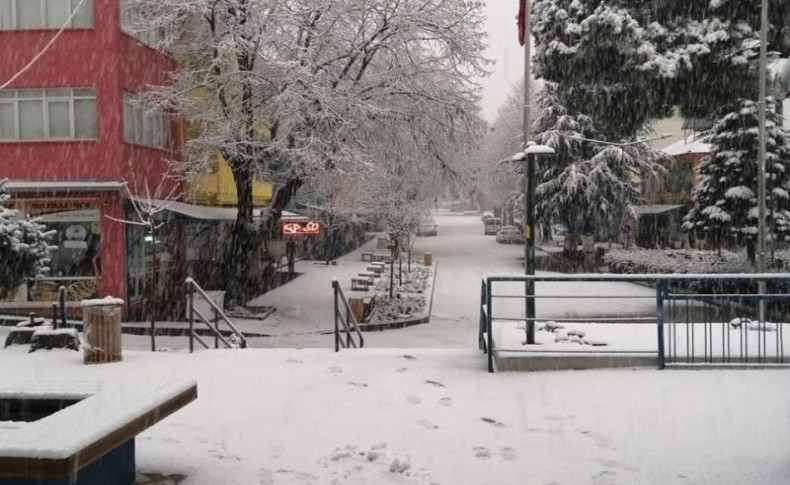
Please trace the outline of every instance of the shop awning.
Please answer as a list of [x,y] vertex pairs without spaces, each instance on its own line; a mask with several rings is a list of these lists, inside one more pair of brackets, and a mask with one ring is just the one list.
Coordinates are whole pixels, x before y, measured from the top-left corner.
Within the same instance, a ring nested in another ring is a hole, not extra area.
[[[167,202],[166,201],[152,201],[157,205],[164,205],[169,211],[181,214],[194,219],[217,221],[235,221],[237,217],[238,211],[235,206],[212,206],[191,204],[177,201]],[[281,219],[289,221],[306,221],[310,218],[288,211],[283,211]],[[260,209],[253,209],[253,215],[256,219],[259,217]],[[145,199],[135,198],[135,200],[145,203]]]
[[657,214],[667,212],[683,207],[682,203],[679,205],[665,204],[657,204],[653,205],[638,205],[634,206],[639,216],[646,215]]
[[123,187],[123,183],[118,181],[86,181],[82,180],[68,181],[48,181],[26,180],[8,180],[3,187],[10,192],[66,192],[70,193],[81,192],[95,192],[118,191]]

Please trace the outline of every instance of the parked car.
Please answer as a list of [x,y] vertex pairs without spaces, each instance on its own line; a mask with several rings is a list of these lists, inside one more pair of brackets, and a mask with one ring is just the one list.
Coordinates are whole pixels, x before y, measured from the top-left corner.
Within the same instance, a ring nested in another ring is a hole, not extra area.
[[494,216],[493,212],[489,211],[484,211],[482,216],[481,219],[484,223],[490,218],[494,217]]
[[504,244],[524,244],[524,238],[521,232],[517,227],[513,226],[505,226],[496,233],[496,242]]
[[434,220],[430,215],[421,215],[419,219],[417,231],[417,236],[437,236],[437,228],[438,226]]
[[502,227],[502,222],[501,218],[494,217],[490,217],[484,221],[484,235],[495,235]]
[[551,226],[551,238],[554,243],[558,246],[563,244],[568,234],[568,228],[563,224],[555,224]]

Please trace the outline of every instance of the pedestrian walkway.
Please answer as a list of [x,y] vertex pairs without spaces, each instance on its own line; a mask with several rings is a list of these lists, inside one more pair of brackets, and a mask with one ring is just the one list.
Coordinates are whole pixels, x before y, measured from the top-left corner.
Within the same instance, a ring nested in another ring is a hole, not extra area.
[[362,253],[375,251],[376,238],[382,234],[375,234],[371,241],[335,260],[333,264],[328,265],[321,261],[304,260],[297,262],[295,270],[300,276],[248,302],[248,308],[263,307],[274,307],[275,311],[265,320],[252,323],[245,321],[244,326],[251,329],[257,326],[259,333],[275,336],[330,332],[334,330],[333,312],[334,308],[334,297],[332,289],[332,279],[336,278],[347,297],[373,295],[370,291],[351,291],[351,278],[367,271],[367,267],[370,263],[362,260]]

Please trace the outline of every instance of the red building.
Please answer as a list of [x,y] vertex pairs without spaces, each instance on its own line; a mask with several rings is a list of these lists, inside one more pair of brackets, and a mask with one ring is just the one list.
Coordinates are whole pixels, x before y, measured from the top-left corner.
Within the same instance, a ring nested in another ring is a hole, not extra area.
[[[177,157],[178,131],[174,119],[138,103],[135,97],[149,86],[166,83],[176,64],[174,60],[144,44],[145,37],[125,31],[127,12],[122,12],[123,0],[0,0],[0,173],[16,207],[32,215],[41,216],[48,226],[57,230],[51,275],[53,284],[68,286],[75,300],[88,295],[93,288],[96,295],[127,297],[127,257],[129,250],[126,225],[116,220],[125,218],[125,197],[134,196],[130,178],[133,171],[138,189],[159,184],[167,168],[166,160]],[[47,301],[48,294],[32,294],[29,287],[26,296],[17,295],[17,300]]]

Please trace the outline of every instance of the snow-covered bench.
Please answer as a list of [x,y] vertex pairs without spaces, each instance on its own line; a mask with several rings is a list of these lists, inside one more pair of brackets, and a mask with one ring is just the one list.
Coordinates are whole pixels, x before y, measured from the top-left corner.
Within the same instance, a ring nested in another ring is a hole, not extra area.
[[0,379],[0,422],[0,483],[74,485],[102,483],[122,485],[133,485],[135,481],[135,436],[197,398],[197,384],[191,380],[151,380],[126,382],[94,381],[25,381]]

